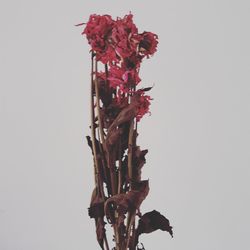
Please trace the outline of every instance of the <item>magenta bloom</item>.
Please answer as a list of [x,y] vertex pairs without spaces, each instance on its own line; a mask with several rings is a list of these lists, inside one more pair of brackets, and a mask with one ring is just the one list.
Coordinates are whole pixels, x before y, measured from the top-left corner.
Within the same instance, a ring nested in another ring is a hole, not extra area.
[[[126,102],[127,100],[127,94],[131,94],[135,92],[136,87],[140,82],[139,72],[141,63],[143,59],[153,55],[157,51],[158,37],[156,34],[149,32],[138,33],[138,29],[134,23],[132,14],[125,15],[123,18],[112,19],[110,15],[100,15],[92,14],[90,17],[82,34],[86,35],[87,39],[92,51],[96,57],[96,60],[101,62],[106,65],[107,73],[97,72],[97,75],[100,81],[107,83],[109,87],[115,91],[116,98],[120,102],[123,97]],[[140,102],[141,102],[137,117],[138,122],[147,113],[149,113],[150,97],[141,92]]]
[[149,112],[149,107],[151,103],[151,102],[149,101],[153,99],[149,96],[144,94],[146,93],[142,92],[144,91],[137,91],[136,94],[137,95],[139,96],[138,101],[139,105],[138,105],[136,117],[136,121],[139,122],[144,115],[151,112]]
[[110,46],[108,38],[110,35],[112,31],[113,25],[114,27],[114,22],[111,17],[112,16],[106,15],[101,16],[99,15],[95,14],[91,15],[83,32],[81,33],[86,35],[88,41],[91,46],[92,50],[97,54],[97,58],[104,63],[106,63],[110,60],[116,60],[116,56],[114,51]]
[[122,92],[124,93],[128,93],[131,88],[139,83],[141,79],[139,78],[138,73],[136,70],[127,70],[123,68],[116,66],[111,66],[109,71],[109,75],[108,79],[110,84],[110,86],[114,88],[119,87]]
[[147,56],[152,55],[157,51],[157,47],[158,41],[157,42],[158,36],[156,34],[149,32],[145,32],[141,34],[142,38],[139,44],[139,50],[140,54]]
[[133,22],[133,16],[134,15],[130,14],[125,16],[125,17],[121,19],[117,19],[114,26],[112,30],[112,40],[114,43],[114,47],[115,45],[116,52],[120,57],[121,58],[126,58],[130,56],[135,52],[137,51],[137,49],[139,42],[138,30],[134,23]]

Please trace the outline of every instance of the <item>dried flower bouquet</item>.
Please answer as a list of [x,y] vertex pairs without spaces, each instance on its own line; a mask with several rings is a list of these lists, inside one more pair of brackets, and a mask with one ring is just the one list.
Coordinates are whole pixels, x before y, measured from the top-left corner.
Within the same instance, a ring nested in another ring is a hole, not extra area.
[[90,106],[91,112],[91,136],[87,136],[88,144],[93,152],[95,187],[93,191],[88,215],[95,220],[97,239],[101,248],[108,250],[112,248],[106,235],[105,225],[109,223],[114,231],[113,240],[115,245],[112,249],[119,250],[126,250],[145,249],[139,247],[138,240],[140,235],[144,233],[150,233],[158,229],[166,231],[173,235],[168,219],[155,210],[142,215],[140,209],[141,204],[148,194],[149,190],[149,181],[141,179],[141,170],[146,161],[145,156],[149,150],[141,150],[137,143],[137,126],[143,116],[149,112],[151,97],[146,93],[152,88],[137,88],[140,82],[139,71],[142,60],[153,55],[157,51],[158,37],[155,33],[148,32],[138,33],[138,29],[134,23],[132,14],[113,20],[110,15],[100,15],[92,14],[86,24],[82,23],[77,26],[86,25],[81,34],[85,35],[91,47],[91,86],[90,90],[91,100]]

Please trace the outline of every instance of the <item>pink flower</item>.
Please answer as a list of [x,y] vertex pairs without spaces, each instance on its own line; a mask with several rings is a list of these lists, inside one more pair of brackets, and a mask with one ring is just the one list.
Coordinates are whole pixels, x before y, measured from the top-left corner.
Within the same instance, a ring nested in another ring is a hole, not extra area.
[[142,38],[139,44],[139,51],[141,55],[149,57],[149,55],[152,55],[157,51],[158,37],[156,34],[149,32],[143,32],[141,35]]
[[149,107],[151,103],[152,98],[150,96],[146,95],[145,96],[145,92],[139,90],[135,92],[135,96],[137,103],[138,101],[137,110],[136,121],[139,122],[144,115],[151,112],[149,112]]
[[96,54],[96,56],[97,60],[103,62],[104,64],[110,61],[117,61],[117,57],[113,47],[108,43],[110,43],[110,39],[109,38],[111,34],[114,23],[110,15],[104,15],[102,16],[94,14],[92,15],[91,15],[82,34],[85,34],[89,43],[90,44],[92,49]]
[[[101,91],[103,104],[107,107],[111,102],[110,98],[116,100],[112,105],[124,103],[127,105],[129,100],[136,102],[135,106],[137,110],[136,119],[137,123],[145,114],[149,113],[149,109],[151,98],[150,96],[146,95],[143,89],[135,91],[135,88],[140,81],[139,72],[141,62],[143,58],[151,56],[157,51],[158,37],[156,34],[149,32],[144,32],[139,34],[136,26],[133,21],[133,15],[131,14],[126,15],[122,18],[112,19],[110,15],[102,15],[104,16],[93,14],[95,15],[91,15],[82,34],[85,34],[93,52],[94,52],[96,60],[108,65],[108,72],[96,72]],[[128,98],[130,95],[132,99]],[[108,97],[107,101],[104,99]],[[109,86],[106,86],[107,82]]]
[[136,51],[139,43],[138,29],[137,28],[133,22],[133,16],[134,15],[131,14],[124,16],[124,18],[119,18],[117,19],[113,28],[111,38],[113,43],[115,47],[116,52],[121,58],[125,58],[128,57]]
[[134,53],[129,56],[130,57],[125,57],[122,62],[121,64],[123,68],[128,69],[126,70],[139,69],[141,61],[142,61],[142,56],[138,55],[138,53],[134,52]]
[[90,16],[90,17],[82,34],[85,34],[90,45],[93,51],[95,52],[97,61],[101,61],[102,63],[112,65],[120,63],[127,69],[130,70],[134,68],[138,68],[141,61],[144,56],[148,57],[156,52],[157,48],[158,41],[158,37],[156,34],[149,32],[143,32],[142,34],[138,34],[138,30],[136,26],[133,21],[133,15],[131,14],[126,15],[122,18],[118,18],[115,20],[112,19],[110,15],[98,15],[94,14]]
[[109,75],[108,79],[111,87],[114,88],[119,87],[121,92],[124,93],[128,93],[130,89],[131,88],[135,86],[139,83],[141,79],[139,78],[138,73],[136,70],[127,70],[118,66],[111,66],[109,70]]
[[85,28],[82,34],[85,34],[87,38],[89,43],[92,47],[93,50],[100,52],[104,50],[106,45],[106,39],[112,30],[114,23],[110,15],[104,15],[102,16],[94,14],[90,16]]

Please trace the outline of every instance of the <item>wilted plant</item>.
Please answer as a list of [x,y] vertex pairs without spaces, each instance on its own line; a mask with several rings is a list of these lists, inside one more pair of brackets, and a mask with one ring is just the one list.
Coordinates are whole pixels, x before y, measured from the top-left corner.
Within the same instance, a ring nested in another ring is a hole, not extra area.
[[[102,249],[110,249],[104,226],[108,223],[113,227],[114,233],[115,250],[139,249],[138,242],[139,236],[144,233],[150,233],[158,229],[166,231],[173,235],[168,219],[155,210],[142,215],[140,209],[141,204],[148,194],[149,190],[148,180],[141,180],[141,170],[145,162],[145,156],[149,150],[141,150],[137,143],[137,125],[143,116],[149,112],[151,97],[145,93],[152,88],[137,88],[140,82],[139,71],[142,60],[153,55],[157,51],[158,36],[150,32],[138,33],[138,29],[134,23],[132,14],[114,20],[108,15],[90,15],[89,21],[78,25],[86,25],[82,33],[86,36],[91,48],[91,102],[90,106],[91,112],[91,136],[87,136],[88,144],[92,151],[94,166],[95,187],[93,191],[88,215],[95,220],[97,240]],[[98,66],[103,67],[100,71]]]

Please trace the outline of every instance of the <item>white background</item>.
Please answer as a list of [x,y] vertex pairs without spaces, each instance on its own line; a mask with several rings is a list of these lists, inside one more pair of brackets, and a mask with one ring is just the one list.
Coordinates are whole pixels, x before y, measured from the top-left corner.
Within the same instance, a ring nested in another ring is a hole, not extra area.
[[71,250],[98,249],[95,237],[94,221],[88,218],[87,211],[93,186],[93,174],[91,153],[86,144],[85,137],[89,132],[89,78],[90,64],[88,43],[81,36],[82,27],[73,27],[78,23],[86,21],[91,13],[123,16],[131,11],[135,16],[134,20],[140,31],[152,31],[159,35],[159,48],[156,55],[143,63],[141,74],[144,86],[156,85],[150,93],[154,99],[151,109],[153,116],[142,119],[139,129],[139,141],[143,149],[148,148],[147,163],[144,168],[143,177],[150,180],[151,192],[141,208],[145,212],[156,209],[169,218],[174,229],[173,240],[166,232],[158,231],[140,238],[147,250],[250,250],[249,238],[250,210],[249,194],[250,164],[250,100],[250,51],[249,46],[250,2],[246,0],[227,0],[117,1],[113,0],[101,1],[47,1],[8,1],[1,0],[0,5],[0,120],[0,151],[0,250]]

